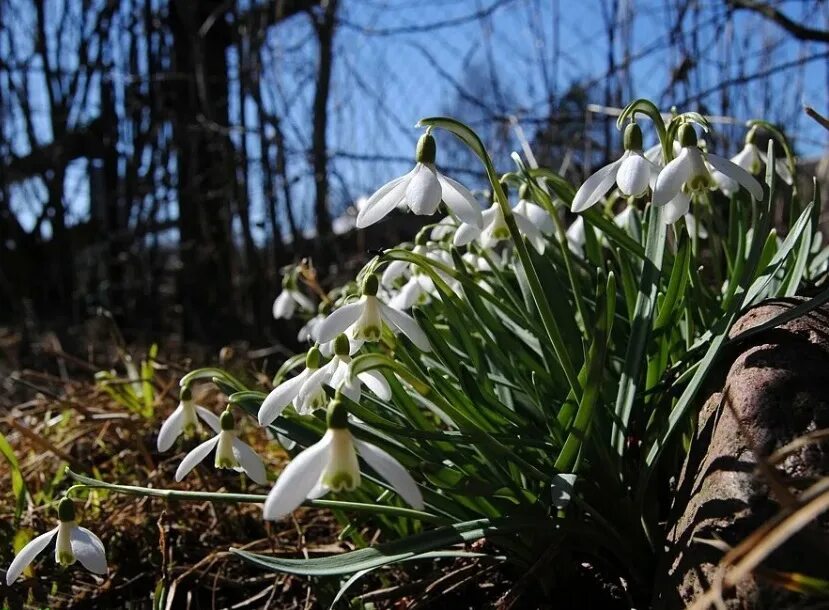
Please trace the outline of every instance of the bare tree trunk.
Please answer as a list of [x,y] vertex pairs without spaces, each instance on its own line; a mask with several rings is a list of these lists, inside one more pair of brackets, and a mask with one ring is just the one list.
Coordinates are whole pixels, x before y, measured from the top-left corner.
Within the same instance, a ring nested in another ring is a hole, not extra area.
[[319,60],[313,110],[312,154],[316,191],[314,207],[317,235],[321,238],[331,232],[331,221],[327,203],[328,197],[328,158],[327,143],[328,103],[333,60],[333,46],[335,31],[335,22],[338,0],[329,0],[320,18],[315,21],[315,25],[319,44]]
[[[202,26],[214,11],[221,12],[222,1],[214,0],[192,3],[186,0],[174,0],[170,6],[171,27],[173,35],[176,73],[188,76],[179,85],[177,93],[172,99],[174,117],[173,126],[177,152],[179,224],[181,259],[180,289],[183,308],[183,330],[186,336],[212,336],[219,340],[232,336],[235,319],[232,302],[230,218],[229,203],[233,197],[235,174],[232,170],[231,152],[225,133],[228,121],[228,84],[225,51],[231,42],[229,27],[220,13],[202,33]],[[201,124],[194,124],[194,117],[201,118]]]

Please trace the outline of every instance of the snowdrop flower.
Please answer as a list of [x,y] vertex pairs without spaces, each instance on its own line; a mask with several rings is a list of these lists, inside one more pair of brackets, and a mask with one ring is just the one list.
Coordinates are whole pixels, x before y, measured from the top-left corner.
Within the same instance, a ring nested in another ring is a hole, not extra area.
[[[756,146],[754,139],[757,128],[752,128],[746,136],[744,147],[736,155],[731,158],[731,162],[740,167],[751,174],[758,174],[767,163],[767,155]],[[739,183],[720,172],[714,171],[712,175],[720,188],[729,197],[739,189]],[[775,171],[782,180],[789,185],[793,184],[793,179],[785,159],[775,159]]]
[[351,362],[350,345],[347,336],[340,334],[334,340],[334,356],[330,362],[310,376],[299,392],[297,399],[301,404],[309,402],[318,407],[320,398],[325,403],[325,393],[322,386],[326,385],[340,391],[354,402],[358,402],[362,394],[361,385],[364,385],[382,400],[391,400],[391,388],[383,375],[376,371],[365,371],[352,378],[348,366]]
[[260,425],[264,427],[272,423],[282,412],[287,406],[293,404],[299,413],[299,404],[297,400],[300,391],[305,383],[320,367],[322,355],[318,347],[311,347],[306,356],[305,369],[297,375],[283,382],[272,390],[264,400],[258,412],[258,420]]
[[672,223],[689,211],[691,195],[712,189],[717,185],[706,166],[706,160],[716,170],[735,181],[741,186],[747,189],[754,199],[759,200],[763,199],[763,189],[760,183],[744,169],[728,160],[711,153],[705,153],[699,148],[696,133],[692,124],[683,124],[679,130],[679,141],[682,148],[678,156],[667,164],[657,177],[653,198],[653,205],[664,206],[663,222]]
[[251,447],[237,438],[235,428],[235,421],[232,414],[229,410],[225,410],[220,417],[220,429],[216,436],[199,445],[187,454],[179,466],[175,474],[175,480],[180,481],[197,465],[204,460],[211,451],[216,448],[214,464],[216,468],[225,469],[232,469],[240,472],[244,472],[255,482],[264,485],[268,483],[265,467],[260,457],[253,451]]
[[291,461],[278,478],[275,485],[268,495],[264,508],[264,519],[277,520],[291,513],[306,499],[316,499],[331,491],[352,491],[360,485],[361,479],[358,454],[408,503],[416,509],[423,509],[423,499],[415,481],[399,462],[385,451],[374,445],[354,438],[349,430],[347,410],[341,400],[335,398],[328,407],[327,420],[328,430],[319,442],[307,448]]
[[160,453],[168,450],[182,433],[189,435],[195,432],[200,417],[216,434],[220,431],[219,417],[205,408],[194,404],[190,387],[186,387],[181,390],[180,403],[164,422],[159,432],[157,440],[157,448]]
[[314,308],[313,302],[305,295],[298,290],[295,277],[288,273],[283,280],[283,290],[277,297],[274,302],[272,308],[273,317],[276,319],[288,319],[292,318],[298,305],[302,310],[313,312]]
[[482,223],[480,206],[470,191],[457,182],[445,176],[435,169],[436,145],[433,137],[428,131],[418,141],[416,153],[416,165],[412,171],[387,183],[371,196],[358,213],[356,224],[357,228],[364,228],[377,222],[386,216],[397,206],[403,204],[417,215],[434,215],[442,200],[459,219],[479,227]]
[[645,194],[650,184],[657,174],[658,170],[657,166],[642,153],[642,132],[637,124],[633,123],[627,126],[624,133],[624,144],[625,152],[619,159],[600,169],[588,178],[576,193],[572,203],[571,210],[576,213],[584,211],[597,203],[615,183],[623,194],[630,197],[639,197]]
[[332,306],[331,301],[322,301],[317,308],[317,314],[306,322],[300,330],[297,337],[298,341],[302,342],[306,341],[317,342],[317,329],[319,325],[331,311]]
[[55,560],[59,565],[68,566],[78,561],[89,571],[101,575],[106,574],[107,566],[105,550],[102,542],[94,533],[77,525],[73,500],[65,497],[60,502],[58,506],[59,523],[57,527],[33,539],[21,549],[8,568],[6,574],[6,582],[10,587],[32,562],[49,544],[57,536],[55,551]]
[[440,241],[454,234],[459,222],[451,216],[446,216],[431,228],[430,239],[434,241]]
[[375,342],[380,340],[384,323],[407,336],[422,351],[431,351],[428,339],[412,317],[383,303],[376,297],[379,287],[379,280],[375,274],[368,274],[363,282],[362,297],[356,302],[344,305],[330,314],[318,327],[318,337],[320,342],[330,341],[343,332],[351,339]]
[[[500,205],[496,201],[483,213],[484,225],[482,229],[470,224],[462,224],[455,233],[453,244],[458,247],[468,244],[477,238],[483,248],[493,248],[498,242],[510,239],[510,234]],[[513,208],[512,213],[519,231],[533,246],[540,254],[544,252],[546,244],[541,227],[536,224],[527,214],[538,215],[535,211],[519,204]],[[543,227],[550,226],[545,222],[540,222]],[[543,209],[539,208],[542,213],[546,214]]]

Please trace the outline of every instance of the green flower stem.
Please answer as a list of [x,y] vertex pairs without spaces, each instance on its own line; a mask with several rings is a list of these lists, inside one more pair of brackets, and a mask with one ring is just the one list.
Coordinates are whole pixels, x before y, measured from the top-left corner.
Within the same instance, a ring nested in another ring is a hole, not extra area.
[[[645,255],[639,288],[635,305],[630,337],[618,390],[615,408],[616,420],[613,425],[612,436],[612,443],[618,455],[623,455],[625,448],[625,439],[634,401],[639,387],[643,369],[647,358],[647,341],[651,328],[666,242],[667,228],[661,217],[661,208],[651,204],[648,214],[648,229],[645,245]],[[652,103],[638,99],[628,106],[619,118],[619,124],[623,124],[624,120],[638,112],[644,113],[652,119],[657,130],[663,150],[663,158],[666,164],[673,156],[672,141],[669,137],[660,113]]]
[[[96,480],[74,472],[67,468],[66,474],[79,483],[69,488],[66,493],[67,496],[85,489],[93,488],[104,489],[117,493],[142,497],[157,497],[169,500],[198,501],[205,501],[227,503],[264,503],[268,495],[235,493],[183,491],[114,484]],[[445,524],[450,521],[445,518],[422,511],[392,506],[364,503],[329,500],[307,500],[302,504],[309,507],[335,509],[374,514],[404,517],[437,524]]]
[[574,394],[579,398],[582,391],[576,370],[571,360],[559,328],[528,251],[527,246],[517,226],[510,205],[488,153],[478,137],[470,128],[455,120],[441,117],[421,119],[418,125],[423,126],[440,127],[453,133],[475,152],[483,164],[497,201],[500,207],[523,268],[524,268],[533,298],[541,316],[543,326],[565,376]]

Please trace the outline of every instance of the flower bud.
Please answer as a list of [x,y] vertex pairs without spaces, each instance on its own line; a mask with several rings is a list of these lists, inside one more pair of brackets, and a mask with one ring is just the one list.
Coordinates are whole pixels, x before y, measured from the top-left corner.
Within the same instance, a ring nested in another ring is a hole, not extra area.
[[348,337],[344,334],[340,333],[335,339],[334,342],[334,353],[338,356],[348,356],[350,353],[350,343]]
[[71,522],[76,520],[74,502],[69,498],[65,497],[60,500],[58,507],[58,517],[61,522]]
[[362,285],[362,294],[365,296],[376,296],[377,292],[379,288],[379,279],[376,274],[371,274],[367,275],[364,279]]
[[347,429],[348,425],[348,414],[346,406],[340,399],[335,397],[329,404],[326,419],[328,429]]
[[315,346],[310,349],[307,353],[306,358],[306,368],[311,369],[318,369],[320,365],[321,358],[322,356],[320,350]]
[[180,391],[180,401],[188,401],[192,400],[192,392],[189,386],[184,386]]
[[697,146],[698,141],[696,132],[693,126],[687,123],[679,126],[678,137],[680,145],[684,148]]
[[643,138],[641,128],[635,123],[631,123],[626,126],[624,133],[624,149],[627,151],[641,151],[643,147]]
[[416,163],[434,164],[436,156],[436,143],[433,136],[427,133],[422,135],[418,141],[416,151]]
[[220,416],[220,426],[223,431],[233,431],[235,428],[235,421],[233,416],[230,410],[226,409]]

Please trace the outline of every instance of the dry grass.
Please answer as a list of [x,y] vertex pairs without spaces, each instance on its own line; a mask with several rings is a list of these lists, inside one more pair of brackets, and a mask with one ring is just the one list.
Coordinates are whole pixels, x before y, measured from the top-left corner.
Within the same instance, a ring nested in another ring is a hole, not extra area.
[[[169,590],[167,607],[312,608],[311,584],[307,579],[266,573],[247,565],[225,551],[231,546],[296,556],[332,552],[349,548],[335,539],[339,528],[328,512],[299,510],[293,523],[264,524],[260,506],[170,502],[159,499],[137,498],[96,490],[78,504],[79,520],[102,538],[108,551],[109,574],[101,579],[78,567],[60,569],[47,551],[13,587],[0,586],[0,600],[8,607],[151,608],[154,588],[163,580]],[[92,376],[97,367],[64,354],[56,375],[31,371],[13,372],[4,381],[3,430],[16,455],[31,498],[16,527],[15,499],[8,486],[0,498],[0,564],[5,568],[13,557],[12,548],[55,526],[54,502],[72,483],[62,476],[65,467],[111,482],[146,486],[215,491],[267,492],[242,476],[202,465],[178,485],[172,477],[180,460],[200,439],[180,440],[170,452],[160,456],[155,449],[156,433],[164,417],[175,407],[177,379],[183,368],[169,364],[160,365],[155,384],[158,392],[155,417],[146,420],[125,410],[95,386]],[[286,456],[257,429],[248,429],[242,434],[264,457],[273,477]],[[224,407],[224,397],[215,391],[196,391],[200,403],[217,412]],[[11,480],[7,462],[0,460],[0,478]]]

